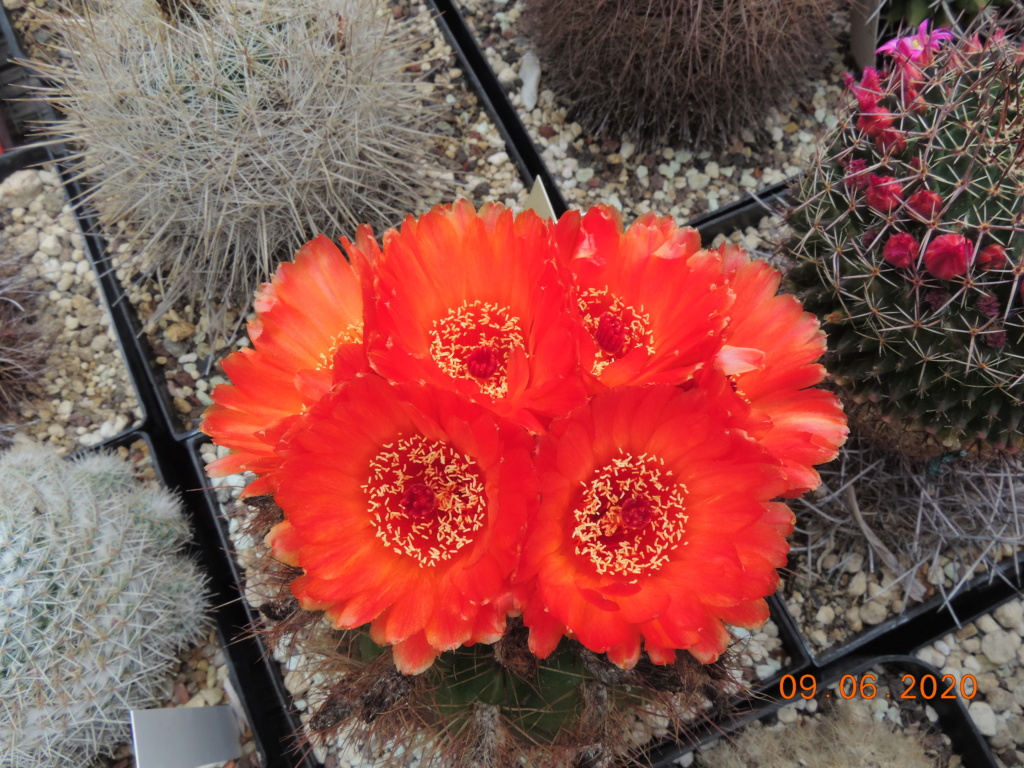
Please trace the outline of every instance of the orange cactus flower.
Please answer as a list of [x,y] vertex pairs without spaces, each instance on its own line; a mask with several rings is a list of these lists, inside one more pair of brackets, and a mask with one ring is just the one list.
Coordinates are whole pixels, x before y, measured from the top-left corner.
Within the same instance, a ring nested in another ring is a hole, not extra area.
[[347,251],[374,264],[373,333],[367,337],[369,359],[376,372],[396,382],[427,382],[456,392],[540,433],[547,421],[584,401],[585,393],[578,371],[578,345],[583,330],[570,310],[568,294],[560,279],[551,227],[531,210],[517,215],[499,204],[486,204],[478,212],[464,199],[451,206],[438,206],[417,220],[409,216],[400,229],[386,232],[381,250],[367,227],[359,228],[355,243],[342,240]]
[[252,347],[237,351],[224,360],[223,368],[233,383],[217,386],[212,393],[214,404],[207,409],[200,429],[217,443],[233,450],[231,454],[208,464],[207,471],[213,478],[248,471],[260,476],[244,492],[247,497],[273,492],[271,472],[281,464],[274,450],[277,437],[289,422],[329,390],[333,381],[366,369],[363,345],[363,307],[361,282],[339,249],[322,234],[299,249],[293,263],[282,263],[271,281],[259,288],[254,305],[257,317],[247,325]]
[[537,463],[542,495],[540,508],[532,519],[517,578],[531,650],[542,658],[551,653],[564,633],[596,652],[607,652],[612,661],[625,669],[635,665],[643,648],[655,663],[671,663],[681,648],[705,664],[715,660],[730,642],[724,623],[748,627],[759,626],[769,617],[765,597],[775,591],[778,581],[777,569],[785,564],[794,516],[784,504],[770,501],[785,489],[786,482],[777,461],[740,430],[727,428],[733,412],[747,408],[723,375],[709,373],[699,388],[653,385],[606,390],[563,419],[556,420],[541,441]]
[[585,370],[607,387],[659,382],[683,383],[700,364],[712,358],[721,343],[719,337],[726,324],[732,297],[723,285],[719,256],[700,249],[700,236],[694,228],[679,228],[670,217],[641,216],[624,232],[620,212],[606,205],[594,206],[581,218],[577,212],[566,213],[557,224],[557,237],[564,246],[558,252],[572,254],[565,265],[572,275],[581,317],[589,334],[581,353]]
[[825,353],[826,339],[816,317],[804,311],[799,301],[791,295],[777,293],[782,275],[765,261],[752,261],[741,248],[723,245],[720,251],[729,288],[735,295],[735,310],[722,336],[723,347],[716,360],[718,367],[730,377],[738,394],[749,403],[758,417],[768,419],[770,426],[758,435],[758,443],[782,462],[787,478],[786,496],[797,496],[820,485],[820,478],[813,466],[835,459],[849,432],[841,401],[833,393],[813,388],[824,380],[827,370],[816,361]]
[[305,571],[290,584],[303,609],[324,611],[337,628],[355,628],[370,622],[371,637],[380,645],[392,645],[396,666],[407,675],[426,670],[440,652],[475,642],[495,642],[503,633],[510,603],[509,578],[516,562],[528,510],[537,503],[537,488],[532,465],[533,437],[524,429],[455,394],[428,386],[395,385],[373,374],[360,374],[334,388],[306,413],[282,441],[279,451],[284,459],[275,498],[286,516],[266,538],[274,557]]

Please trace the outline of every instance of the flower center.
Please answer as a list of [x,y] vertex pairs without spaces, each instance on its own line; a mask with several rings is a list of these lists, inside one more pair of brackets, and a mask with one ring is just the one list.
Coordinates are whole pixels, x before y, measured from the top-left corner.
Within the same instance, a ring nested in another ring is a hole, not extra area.
[[525,346],[519,320],[509,309],[477,300],[473,302],[464,302],[460,308],[450,310],[446,316],[434,322],[430,334],[430,356],[441,369],[454,379],[474,380],[483,393],[495,398],[503,397],[507,392],[507,365],[512,352]]
[[584,481],[580,500],[574,511],[575,528],[572,533],[576,554],[589,560],[599,574],[609,573],[636,578],[646,572],[657,570],[668,562],[671,552],[684,543],[686,486],[673,480],[671,471],[664,469],[664,460],[644,454],[636,457],[621,451],[619,457],[595,470],[590,481]]
[[467,371],[474,377],[478,379],[487,379],[493,376],[497,371],[501,362],[498,354],[491,346],[481,345],[471,352],[467,361]]
[[402,507],[410,519],[421,520],[428,518],[436,509],[436,496],[429,486],[422,483],[413,483],[408,486],[401,503]]
[[610,294],[608,289],[595,289],[591,288],[581,292],[578,301],[584,325],[591,334],[599,347],[592,372],[597,376],[610,364],[637,347],[645,348],[651,355],[655,352],[649,317],[644,311],[643,307],[635,308],[625,304],[622,300]]
[[349,325],[339,334],[332,337],[329,349],[319,354],[320,360],[317,366],[316,370],[321,370],[329,368],[334,364],[334,357],[340,347],[347,344],[361,343],[363,336],[363,325],[361,321]]
[[450,559],[461,549],[472,542],[473,536],[484,524],[486,517],[486,502],[480,469],[469,457],[458,453],[446,443],[415,435],[384,445],[370,462],[368,482],[361,487],[368,497],[368,507],[377,536],[396,553],[413,558],[422,567],[432,567]]

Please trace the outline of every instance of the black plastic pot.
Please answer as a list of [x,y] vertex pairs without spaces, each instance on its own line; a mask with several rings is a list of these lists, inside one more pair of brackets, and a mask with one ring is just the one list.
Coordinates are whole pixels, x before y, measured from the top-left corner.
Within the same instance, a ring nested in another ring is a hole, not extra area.
[[14,62],[24,56],[7,14],[0,15],[0,151],[0,179],[35,162],[46,160],[46,149],[31,144],[27,137],[40,121],[46,120],[49,115],[48,109],[39,103],[30,100],[30,88],[37,83],[28,70]]

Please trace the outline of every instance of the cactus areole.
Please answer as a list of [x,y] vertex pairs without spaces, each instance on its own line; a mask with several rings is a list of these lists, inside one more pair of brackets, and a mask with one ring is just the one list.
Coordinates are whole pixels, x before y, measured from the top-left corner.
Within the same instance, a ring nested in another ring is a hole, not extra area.
[[823,139],[816,164],[795,190],[798,204],[788,218],[795,234],[785,247],[797,263],[789,278],[808,308],[823,317],[829,337],[828,367],[848,397],[896,426],[904,436],[915,431],[934,436],[921,441],[926,453],[970,449],[1018,452],[1024,443],[1024,293],[1024,118],[1021,96],[1024,56],[1020,43],[991,25],[961,39],[923,25],[908,43],[882,46],[889,57],[883,70],[866,69],[859,83],[848,77],[850,96],[833,131]]

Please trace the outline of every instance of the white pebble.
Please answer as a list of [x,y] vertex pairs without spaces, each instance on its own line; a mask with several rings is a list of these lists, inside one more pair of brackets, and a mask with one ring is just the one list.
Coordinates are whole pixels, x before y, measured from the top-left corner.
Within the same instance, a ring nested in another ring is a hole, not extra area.
[[58,238],[51,234],[44,234],[39,241],[38,250],[47,255],[55,257],[60,255],[62,249],[61,244]]
[[969,714],[980,732],[984,735],[992,737],[997,734],[998,726],[998,722],[994,711],[988,703],[980,701],[972,701],[968,709]]
[[520,67],[520,76],[522,81],[521,98],[525,110],[531,111],[537,106],[538,90],[541,72],[540,62],[536,54],[528,50],[524,55]]

